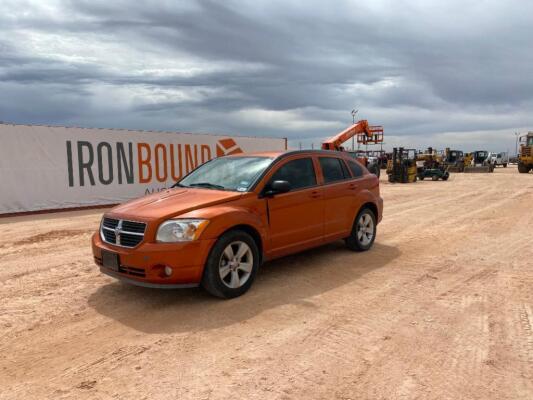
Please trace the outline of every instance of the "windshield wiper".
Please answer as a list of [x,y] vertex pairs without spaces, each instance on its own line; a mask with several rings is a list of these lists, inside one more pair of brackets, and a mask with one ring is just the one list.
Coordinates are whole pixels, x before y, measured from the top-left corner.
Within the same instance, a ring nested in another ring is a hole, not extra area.
[[207,182],[199,182],[197,183],[193,183],[188,186],[191,187],[203,187],[208,188],[221,190],[225,190],[226,189],[225,187],[220,185],[214,184]]

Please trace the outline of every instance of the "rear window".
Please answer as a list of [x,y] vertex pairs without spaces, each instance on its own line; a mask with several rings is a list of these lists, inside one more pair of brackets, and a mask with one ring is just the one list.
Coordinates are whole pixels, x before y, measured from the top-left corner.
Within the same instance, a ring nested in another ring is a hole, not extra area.
[[349,177],[344,174],[348,172],[345,166],[343,170],[343,164],[341,160],[337,158],[331,157],[320,157],[319,160],[322,171],[324,178],[325,183],[329,183],[338,181],[343,180]]

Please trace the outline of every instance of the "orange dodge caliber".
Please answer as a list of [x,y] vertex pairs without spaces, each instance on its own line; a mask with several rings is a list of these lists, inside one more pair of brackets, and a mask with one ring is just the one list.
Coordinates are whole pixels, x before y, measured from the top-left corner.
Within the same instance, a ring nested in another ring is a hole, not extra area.
[[378,178],[346,153],[333,151],[291,151],[232,155],[214,159],[200,166],[168,190],[127,202],[112,209],[103,216],[99,231],[92,237],[92,248],[95,260],[102,272],[131,284],[159,288],[191,287],[200,285],[213,295],[223,298],[232,298],[243,294],[249,289],[262,262],[342,239],[351,250],[364,251],[370,249],[376,237],[376,227],[382,218],[383,201],[380,196]]

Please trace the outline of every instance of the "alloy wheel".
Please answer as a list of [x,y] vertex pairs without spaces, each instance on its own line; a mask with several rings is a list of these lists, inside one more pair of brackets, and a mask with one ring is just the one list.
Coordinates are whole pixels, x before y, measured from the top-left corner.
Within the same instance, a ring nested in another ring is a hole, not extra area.
[[253,254],[249,245],[242,241],[236,241],[229,244],[224,250],[221,256],[219,264],[219,274],[222,281],[226,286],[232,289],[236,289],[244,285],[250,277],[253,269]]
[[371,243],[374,235],[374,223],[372,217],[367,213],[363,213],[359,219],[357,226],[357,238],[362,245],[366,246]]

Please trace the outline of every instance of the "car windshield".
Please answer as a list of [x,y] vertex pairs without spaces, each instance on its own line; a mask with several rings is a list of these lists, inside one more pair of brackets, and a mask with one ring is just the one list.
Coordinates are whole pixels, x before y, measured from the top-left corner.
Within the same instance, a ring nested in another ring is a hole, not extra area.
[[248,191],[251,186],[257,178],[272,162],[274,158],[264,157],[220,157],[200,166],[183,179],[177,183],[178,186],[187,187],[195,187],[209,189],[235,191],[243,192]]

